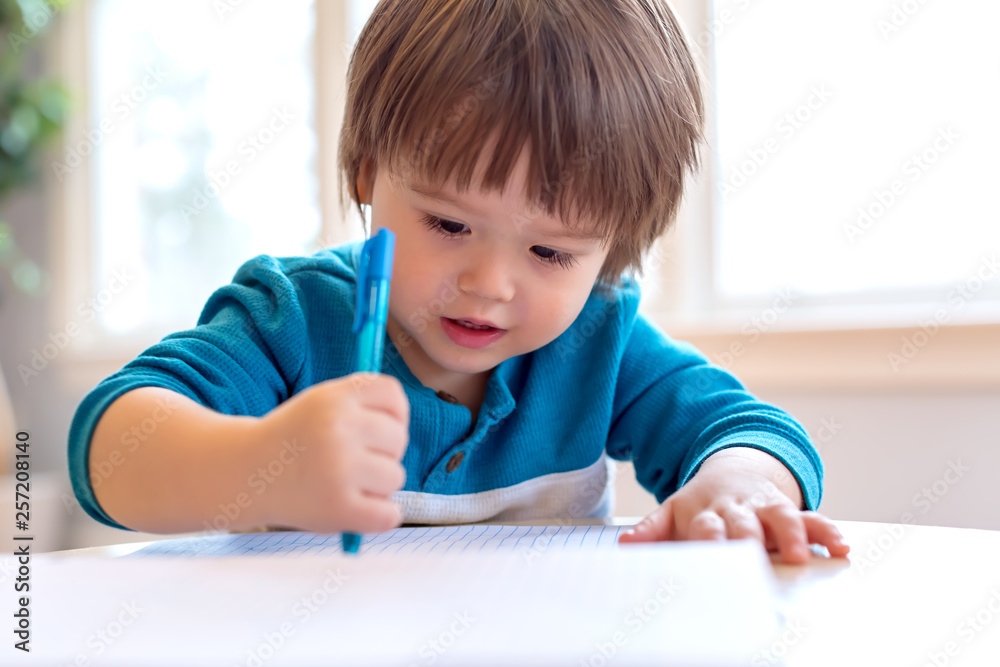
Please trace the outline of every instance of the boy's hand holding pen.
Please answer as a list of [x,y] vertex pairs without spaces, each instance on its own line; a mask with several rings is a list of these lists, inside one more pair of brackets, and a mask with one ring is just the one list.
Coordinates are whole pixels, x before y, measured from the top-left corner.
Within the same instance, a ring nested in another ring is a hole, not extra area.
[[357,552],[361,541],[359,533],[388,530],[401,524],[401,511],[390,496],[405,484],[405,470],[401,463],[409,438],[409,401],[397,378],[380,374],[394,249],[394,234],[384,228],[364,244],[361,254],[357,280],[356,317],[353,330],[357,337],[357,373],[316,385],[291,398],[265,418],[274,428],[276,436],[299,442],[301,455],[296,462],[294,478],[284,487],[288,492],[284,515],[276,523],[322,533],[343,531],[344,552]]
[[409,428],[409,403],[401,384],[392,376],[370,373],[355,373],[348,376],[319,383],[295,395],[263,418],[260,425],[265,438],[274,443],[273,451],[279,456],[291,457],[279,451],[289,451],[282,443],[292,443],[293,460],[268,488],[264,494],[274,492],[268,524],[286,526],[317,533],[354,532],[378,532],[398,527],[402,520],[400,508],[390,497],[405,483],[405,472],[401,460],[408,444]]

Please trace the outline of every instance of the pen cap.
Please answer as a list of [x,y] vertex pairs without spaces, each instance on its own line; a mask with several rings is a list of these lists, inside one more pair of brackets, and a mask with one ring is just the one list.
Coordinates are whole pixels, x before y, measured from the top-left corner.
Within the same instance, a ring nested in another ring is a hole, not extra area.
[[394,233],[387,229],[382,228],[371,238],[366,241],[361,250],[357,283],[356,317],[353,326],[353,330],[356,334],[364,324],[365,319],[374,315],[368,308],[372,305],[369,298],[372,284],[376,281],[387,281],[391,279],[395,240]]
[[394,253],[395,235],[389,229],[381,228],[377,234],[366,242],[362,251],[362,266],[366,268],[368,280],[391,280]]

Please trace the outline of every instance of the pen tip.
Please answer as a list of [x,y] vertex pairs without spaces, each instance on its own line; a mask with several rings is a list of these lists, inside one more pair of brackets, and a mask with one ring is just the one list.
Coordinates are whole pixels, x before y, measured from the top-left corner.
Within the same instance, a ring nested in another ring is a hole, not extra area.
[[361,535],[352,533],[344,533],[342,536],[342,548],[345,553],[357,553],[361,543]]

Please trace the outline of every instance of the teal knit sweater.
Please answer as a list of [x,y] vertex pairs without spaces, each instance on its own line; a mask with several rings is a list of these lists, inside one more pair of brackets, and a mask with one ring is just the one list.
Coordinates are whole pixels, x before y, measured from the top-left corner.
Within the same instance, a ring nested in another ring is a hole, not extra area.
[[[821,498],[822,464],[803,429],[787,413],[754,397],[727,371],[711,363],[690,345],[669,339],[637,311],[640,293],[634,280],[606,295],[594,290],[576,321],[553,342],[531,353],[506,360],[494,369],[475,424],[468,409],[426,387],[412,374],[387,336],[383,371],[400,379],[411,405],[410,441],[404,456],[406,487],[395,495],[407,522],[437,523],[610,515],[613,497],[613,460],[633,460],[638,482],[661,502],[690,479],[707,456],[725,447],[746,446],[765,450],[784,462],[800,484],[807,508],[816,509]],[[72,486],[83,508],[98,521],[120,527],[97,503],[88,474],[88,448],[93,431],[104,410],[123,393],[142,386],[164,386],[223,414],[261,416],[309,385],[353,373],[356,342],[351,330],[354,317],[357,263],[361,243],[350,243],[306,257],[286,258],[259,256],[242,265],[231,284],[217,290],[208,301],[195,328],[167,336],[91,391],[80,405],[70,428],[68,454]],[[122,436],[122,455],[134,448],[127,433]]]

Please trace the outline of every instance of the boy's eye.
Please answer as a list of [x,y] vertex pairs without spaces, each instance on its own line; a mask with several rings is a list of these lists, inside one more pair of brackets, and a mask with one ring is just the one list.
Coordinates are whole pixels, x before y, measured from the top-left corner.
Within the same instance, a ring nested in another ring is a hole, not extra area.
[[428,215],[423,218],[423,222],[432,230],[444,236],[449,238],[460,234],[465,226],[464,224],[442,219],[432,215]]
[[[426,215],[421,221],[433,231],[446,238],[454,238],[462,234],[465,224],[447,220],[431,215]],[[560,266],[564,268],[571,268],[576,262],[572,255],[541,246],[532,246],[532,252],[546,263]]]
[[532,251],[543,260],[550,263],[557,264],[565,268],[570,268],[575,262],[572,255],[541,246],[533,246]]

